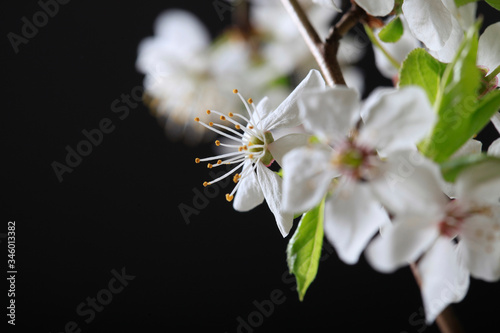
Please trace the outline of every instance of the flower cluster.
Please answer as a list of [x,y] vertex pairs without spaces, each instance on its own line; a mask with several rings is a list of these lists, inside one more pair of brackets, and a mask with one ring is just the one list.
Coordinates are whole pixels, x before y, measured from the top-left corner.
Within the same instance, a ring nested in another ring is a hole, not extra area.
[[[209,157],[195,157],[195,163],[206,163],[207,167],[233,166],[228,172],[215,179],[205,181],[202,186],[209,186],[231,176],[235,185],[225,196],[237,211],[249,211],[266,201],[282,236],[287,237],[294,226],[294,217],[302,216],[290,241],[287,251],[290,270],[296,276],[300,299],[316,274],[323,235],[333,245],[340,259],[349,264],[356,264],[363,254],[374,269],[387,274],[410,264],[419,277],[427,322],[431,324],[450,303],[462,301],[468,290],[470,277],[491,282],[500,280],[500,139],[494,140],[483,153],[481,143],[473,138],[491,122],[500,133],[500,90],[497,85],[500,72],[500,22],[488,25],[480,35],[481,19],[476,19],[477,3],[472,1],[432,0],[356,0],[322,43],[303,11],[292,21],[276,22],[275,2],[252,1],[254,25],[261,28],[253,36],[266,36],[278,42],[268,44],[261,50],[266,59],[266,70],[250,75],[249,67],[238,63],[229,66],[238,73],[218,71],[204,56],[205,38],[191,39],[184,53],[166,43],[163,55],[175,59],[170,75],[184,65],[198,78],[266,77],[240,88],[242,92],[254,94],[254,87],[269,81],[268,70],[279,75],[307,65],[302,50],[296,52],[298,30],[308,42],[323,72],[311,69],[305,77],[279,105],[266,97],[257,103],[244,97],[237,89],[232,90],[237,97],[217,110],[211,104],[204,108],[204,114],[188,112],[199,128],[220,136],[214,143],[221,152]],[[377,87],[365,99],[360,98],[363,90],[341,76],[340,85],[336,80],[352,59],[359,59],[359,52],[342,60],[342,44],[335,44],[345,33],[344,28],[355,20],[362,22],[375,50],[375,62],[382,74],[393,79],[394,87]],[[305,1],[301,4],[310,9],[309,14],[323,12],[314,21],[322,25],[341,9],[339,2],[328,0]],[[185,74],[179,74],[179,81],[150,79],[147,90],[158,97],[185,90]],[[141,47],[143,51],[138,63],[145,73],[154,73],[158,64],[157,53],[145,50],[159,48],[156,41],[147,41]],[[227,83],[239,84],[230,80],[216,87],[209,81],[204,81],[212,90],[221,89],[228,92]],[[301,10],[297,0],[281,0],[293,10]],[[299,30],[277,29],[277,22],[287,27],[295,22]],[[199,83],[192,86],[186,100],[203,84]],[[327,77],[337,84],[327,85],[322,77]],[[488,4],[499,10],[497,2],[487,0]],[[320,245],[294,247],[295,243]],[[166,27],[159,29],[172,38]],[[233,105],[239,99],[243,108]],[[166,104],[177,99],[167,98]],[[305,261],[308,268],[299,267]]]

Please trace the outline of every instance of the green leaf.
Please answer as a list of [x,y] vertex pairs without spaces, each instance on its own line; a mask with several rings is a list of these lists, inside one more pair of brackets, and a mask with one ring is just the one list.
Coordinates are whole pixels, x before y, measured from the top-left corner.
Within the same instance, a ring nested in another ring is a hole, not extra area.
[[455,3],[457,7],[459,7],[465,5],[469,3],[479,1],[477,0],[455,0]]
[[409,53],[402,65],[400,72],[399,86],[413,85],[417,85],[423,88],[426,92],[431,104],[435,103],[436,96],[441,84],[441,78],[446,68],[446,64],[442,63],[430,55],[425,49],[417,48]]
[[494,8],[500,11],[500,0],[486,0],[487,3]]
[[401,37],[403,35],[404,29],[402,22],[399,16],[395,18],[387,24],[385,26],[379,33],[378,35],[381,41],[388,43],[394,43],[398,41]]
[[479,153],[460,157],[449,160],[440,164],[442,174],[444,179],[449,182],[454,182],[459,174],[463,171],[469,167],[477,165],[483,163],[493,161],[500,161],[500,159],[496,157],[490,156],[483,153]]
[[300,301],[302,301],[309,286],[315,278],[317,273],[323,242],[324,233],[323,229],[324,211],[324,199],[319,205],[304,214],[298,226],[287,247],[287,261],[290,273],[294,274],[297,282],[297,289]]
[[467,33],[453,61],[447,65],[440,82],[440,86],[437,92],[434,107],[438,114],[438,120],[429,136],[419,144],[420,151],[426,156],[439,163],[445,161],[481,128],[480,124],[484,117],[477,114],[479,105],[478,100],[482,77],[481,72],[476,65],[476,61],[478,45],[478,31],[480,22],[477,22]]

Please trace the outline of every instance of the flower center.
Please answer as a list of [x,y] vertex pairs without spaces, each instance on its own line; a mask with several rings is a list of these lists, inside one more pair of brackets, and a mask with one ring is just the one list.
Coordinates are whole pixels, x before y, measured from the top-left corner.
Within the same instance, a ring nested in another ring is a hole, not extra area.
[[380,160],[375,150],[359,146],[352,139],[348,139],[336,147],[336,151],[332,160],[332,162],[336,168],[346,176],[358,180],[370,180],[373,176],[374,168]]
[[[220,120],[230,122],[233,126],[228,126],[211,122],[206,123],[202,121],[197,117],[195,120],[208,129],[232,141],[228,143],[217,140],[215,142],[216,146],[221,146],[226,148],[229,152],[223,154],[201,159],[196,157],[195,163],[205,162],[210,162],[206,165],[209,169],[223,165],[237,165],[225,174],[209,182],[205,181],[202,185],[206,186],[211,185],[234,174],[233,180],[236,185],[230,194],[226,194],[226,199],[231,202],[242,179],[254,173],[257,163],[261,162],[267,166],[272,163],[273,157],[267,148],[267,145],[273,142],[274,138],[270,132],[260,128],[261,118],[251,98],[246,101],[236,89],[232,91],[238,95],[244,104],[250,117],[248,119],[243,115],[231,112],[226,115],[218,111],[212,110],[205,111],[209,115],[214,114],[218,115]],[[234,172],[242,168],[241,174]],[[243,120],[247,125],[242,124],[239,120]]]
[[454,199],[446,205],[444,218],[439,222],[438,226],[440,234],[447,237],[452,238],[456,237],[461,231],[466,220],[474,215],[490,215],[491,211],[489,207],[481,206],[469,205],[459,200]]

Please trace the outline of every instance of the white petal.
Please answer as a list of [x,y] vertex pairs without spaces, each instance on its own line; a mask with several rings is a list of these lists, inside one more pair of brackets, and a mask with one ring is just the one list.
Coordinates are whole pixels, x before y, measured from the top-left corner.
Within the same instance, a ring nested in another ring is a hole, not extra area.
[[307,76],[302,81],[282,103],[262,121],[262,126],[260,126],[268,131],[276,128],[285,127],[291,127],[298,126],[301,122],[299,118],[299,112],[297,104],[297,99],[300,97],[304,90],[324,87],[325,83],[319,71],[315,70],[311,70]]
[[431,324],[435,319],[449,304],[459,302],[465,297],[469,286],[469,273],[459,262],[455,246],[449,238],[439,238],[418,264],[418,270],[421,276],[421,292],[426,315],[426,320],[427,324]]
[[343,137],[347,134],[359,118],[359,94],[355,89],[351,89],[344,86],[336,86],[304,93],[302,97],[299,101],[300,115],[306,130],[323,138],[328,139]]
[[456,181],[456,187],[457,197],[479,204],[486,205],[484,204],[498,205],[500,202],[500,162],[496,160],[490,160],[468,168],[459,174]]
[[284,155],[291,151],[292,149],[307,145],[310,134],[300,133],[293,133],[285,135],[268,145],[269,150],[278,164],[282,167],[283,159]]
[[353,182],[338,187],[332,198],[328,199],[325,205],[325,217],[324,224],[325,234],[328,239],[335,248],[340,258],[348,264],[354,264],[358,261],[359,257],[372,237],[376,234],[380,227],[389,221],[389,217],[372,194],[369,187],[365,184],[360,184]]
[[370,0],[356,0],[356,3],[368,13],[373,16],[383,16],[387,15],[393,10],[394,6],[394,0],[380,0],[376,1]]
[[438,216],[442,214],[447,203],[448,199],[441,190],[443,182],[440,172],[439,166],[421,155],[416,151],[399,151],[390,155],[383,166],[381,175],[376,179],[370,182],[380,201],[389,211],[397,216],[407,214],[411,212],[418,214],[424,213],[428,216]]
[[491,216],[477,215],[470,218],[464,223],[461,235],[461,239],[458,245],[460,256],[473,277],[490,282],[497,281],[500,277],[500,206],[492,207],[492,212]]
[[445,42],[445,44],[441,48],[434,50],[429,50],[430,54],[437,59],[442,62],[449,63],[453,60],[459,48],[464,36],[464,31],[457,20],[453,16],[451,20],[452,27],[451,32],[449,38]]
[[[481,153],[482,149],[482,142],[474,139],[469,139],[462,147],[453,154],[451,158],[455,158],[468,155]],[[442,188],[446,195],[447,195],[451,198],[455,198],[456,196],[455,184],[453,183],[445,182]]]
[[282,179],[277,174],[266,167],[262,163],[258,163],[256,170],[257,172],[257,178],[267,203],[276,220],[277,225],[283,237],[286,237],[293,225],[293,214],[289,213],[283,213],[281,208],[282,194]]
[[[241,179],[241,183],[238,188],[234,198],[233,206],[235,210],[244,212],[252,209],[259,205],[263,202],[264,198],[260,185],[257,180],[255,173],[251,172],[251,173]],[[251,162],[247,162],[243,169],[244,170],[247,168],[251,168]]]
[[497,112],[492,116],[491,121],[495,127],[499,134],[500,134],[500,112]]
[[167,44],[174,45],[183,50],[198,50],[206,47],[210,41],[210,36],[208,30],[196,16],[189,12],[184,10],[175,9],[162,12],[155,21],[154,31],[156,35],[160,37]]
[[441,49],[449,38],[452,32],[452,24],[453,16],[443,3],[439,0],[405,0],[402,7],[403,12],[410,28],[414,36],[425,44],[429,49],[434,50]]
[[333,178],[339,174],[332,166],[330,161],[333,151],[329,146],[322,146],[318,145],[314,148],[309,148],[305,147],[296,149],[285,155],[283,159],[283,209],[288,212],[297,213],[304,212],[316,206],[320,202],[327,192]]
[[341,11],[336,4],[335,4],[333,0],[313,0],[313,2],[319,5],[326,7],[326,8],[334,10],[338,12],[342,12]]
[[438,228],[426,217],[415,215],[407,214],[394,218],[393,226],[385,226],[383,234],[375,238],[368,246],[365,255],[368,261],[373,268],[381,272],[390,273],[401,267],[417,260],[435,241],[439,236]]
[[386,155],[395,150],[414,148],[417,142],[421,140],[430,130],[435,121],[436,116],[423,89],[415,86],[410,86],[399,89],[378,94],[375,91],[374,98],[369,98],[363,109],[362,114],[365,124],[360,131],[359,138],[359,142],[369,147],[377,148],[381,154]]
[[[500,21],[487,27],[480,37],[479,41],[477,59],[478,66],[486,68],[488,70],[488,74],[500,65],[500,44],[498,39],[500,35]],[[500,73],[496,78],[500,79]]]
[[487,154],[493,156],[500,158],[500,138],[492,142],[488,148]]

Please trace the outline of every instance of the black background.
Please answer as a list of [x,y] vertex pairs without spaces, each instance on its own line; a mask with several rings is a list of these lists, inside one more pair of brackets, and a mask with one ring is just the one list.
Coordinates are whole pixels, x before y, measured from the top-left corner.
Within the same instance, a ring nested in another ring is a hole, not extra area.
[[[110,110],[113,101],[141,86],[143,77],[134,67],[139,40],[153,34],[152,26],[157,14],[170,7],[187,8],[195,12],[214,34],[231,22],[229,13],[220,21],[211,1],[192,3],[177,1],[72,1],[59,7],[59,12],[15,53],[6,36],[8,32],[20,33],[24,15],[30,20],[40,8],[36,1],[4,2],[1,13],[2,35],[3,106],[2,115],[2,213],[0,232],[6,233],[8,220],[16,220],[16,264],[18,272],[16,283],[16,328],[10,331],[63,332],[67,323],[73,320],[83,332],[236,332],[240,318],[258,321],[256,301],[266,303],[272,293],[279,293],[281,302],[251,330],[258,332],[436,332],[436,326],[425,327],[418,288],[409,269],[405,268],[387,276],[373,271],[362,258],[359,264],[352,266],[342,263],[332,251],[326,251],[318,273],[303,302],[299,303],[293,280],[287,273],[285,250],[288,238],[282,238],[268,209],[263,205],[248,213],[238,213],[226,202],[222,191],[186,223],[179,211],[179,204],[193,205],[194,189],[203,190],[201,184],[207,177],[207,170],[192,162],[194,157],[208,155],[210,145],[192,148],[168,140],[156,120],[142,104],[130,108],[130,114],[122,120]],[[473,279],[467,297],[454,308],[469,332],[496,331],[500,283],[491,284]],[[64,163],[67,145],[74,148],[84,137],[81,131],[95,129],[103,118],[110,118],[114,128],[88,156],[59,182],[51,166],[54,161]],[[88,324],[76,311],[77,306],[107,288],[113,276],[110,271],[123,269],[134,278]],[[380,77],[374,68],[370,49],[362,66],[371,78],[367,82],[367,92],[377,85],[390,83]],[[1,268],[5,272],[6,244],[2,242]],[[0,302],[3,310],[7,307],[6,284]],[[482,134],[486,147],[493,138]],[[2,324],[8,321],[2,310]],[[499,14],[487,9],[491,17]]]

